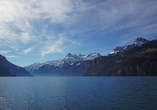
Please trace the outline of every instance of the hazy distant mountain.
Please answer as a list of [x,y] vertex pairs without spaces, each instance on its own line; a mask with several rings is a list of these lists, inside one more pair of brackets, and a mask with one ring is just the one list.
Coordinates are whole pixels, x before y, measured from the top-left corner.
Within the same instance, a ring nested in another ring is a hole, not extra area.
[[77,55],[69,53],[68,53],[66,57],[63,59],[58,60],[54,60],[42,63],[36,63],[25,67],[27,71],[28,71],[35,76],[48,76],[52,75],[63,76],[79,76],[83,75],[86,69],[86,67],[89,61],[90,61],[96,58],[102,56],[98,53],[94,53],[87,55],[83,55],[81,54]]
[[32,72],[30,71],[36,70],[43,66],[47,65],[52,66],[58,66],[62,61],[62,59],[58,60],[53,60],[42,63],[35,63],[24,67],[26,70]]
[[[138,39],[133,43],[139,46],[134,46],[133,48],[125,50],[125,51],[117,53],[117,54],[112,56],[110,55],[97,58],[90,62],[88,64],[86,72],[84,75],[85,76],[157,76],[157,40],[149,41]],[[143,43],[146,42],[148,43]]]
[[85,73],[88,63],[92,60],[86,60],[82,61],[77,61],[69,65],[61,67],[59,71],[59,74],[57,75],[62,76],[81,76]]
[[150,40],[147,40],[143,38],[137,38],[134,42],[133,44],[125,46],[119,47],[117,47],[114,49],[113,50],[109,55],[116,55],[117,53],[122,52],[126,50],[130,49],[137,46],[141,46],[143,44],[148,42]]
[[0,58],[5,66],[9,69],[9,73],[11,73],[11,75],[22,76],[32,76],[29,72],[25,70],[25,68],[20,67],[13,64],[8,61],[4,56],[0,55]]

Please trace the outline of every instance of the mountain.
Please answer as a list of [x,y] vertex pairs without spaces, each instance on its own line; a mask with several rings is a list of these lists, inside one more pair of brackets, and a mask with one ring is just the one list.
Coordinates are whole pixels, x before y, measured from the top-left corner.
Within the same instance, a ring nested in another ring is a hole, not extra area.
[[31,72],[32,71],[40,68],[41,67],[45,65],[54,66],[52,65],[57,66],[62,62],[62,59],[59,60],[53,60],[42,63],[35,63],[28,66],[23,67],[26,69],[26,70]]
[[70,65],[75,62],[78,61],[83,61],[90,60],[94,60],[96,58],[102,56],[98,53],[92,53],[88,55],[83,55],[81,54],[77,55],[69,53],[68,54],[62,61],[60,65],[62,67]]
[[[141,46],[136,46],[130,49],[128,49],[122,52],[117,53],[116,55],[110,56],[105,56],[97,58],[90,62],[89,62],[85,73],[84,76],[157,76],[157,40],[152,40],[154,41],[149,41],[146,43],[140,43]],[[134,43],[136,43],[135,41]],[[138,43],[137,45],[139,45]]]
[[79,56],[74,54],[68,53],[68,54],[62,61],[60,65],[60,67],[64,67],[69,65],[77,61],[82,61],[82,59],[83,61],[82,56]]
[[82,61],[77,61],[69,65],[65,66],[64,65],[61,69],[60,67],[59,73],[59,76],[82,76],[85,72],[89,61],[92,61],[90,60],[86,60]]
[[48,61],[46,64],[46,62],[44,63],[36,63],[25,67],[29,72],[35,76],[82,76],[85,72],[88,62],[96,58],[102,56],[98,53],[94,53],[87,55],[83,55],[81,54],[77,55],[69,53],[68,53],[64,59]]
[[3,63],[8,69],[10,74],[12,75],[21,76],[32,76],[29,72],[25,70],[25,68],[20,67],[13,64],[8,61],[4,56],[0,55],[0,59]]
[[6,67],[1,59],[0,60],[0,77],[3,76],[12,76],[10,72],[9,74],[9,68]]
[[122,52],[126,50],[130,49],[137,46],[140,46],[145,43],[149,42],[150,41],[143,38],[137,38],[134,42],[133,44],[125,46],[119,47],[117,47],[114,49],[113,50],[109,55],[115,55],[120,52]]

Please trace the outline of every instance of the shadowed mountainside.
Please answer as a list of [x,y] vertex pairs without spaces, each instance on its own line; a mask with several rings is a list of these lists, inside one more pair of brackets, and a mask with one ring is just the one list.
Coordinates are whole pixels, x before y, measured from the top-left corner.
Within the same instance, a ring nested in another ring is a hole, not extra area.
[[112,56],[105,56],[97,58],[90,62],[88,64],[86,72],[84,75],[85,76],[156,76],[157,74],[157,40],[153,40],[153,41],[148,42],[140,46],[136,47],[133,48],[117,54],[118,55]]
[[9,72],[9,68],[6,67],[1,59],[0,60],[0,76],[12,76]]
[[[25,68],[20,67],[13,64],[8,61],[4,56],[0,55],[0,59],[3,63],[8,69],[9,73],[14,76],[16,75],[17,76],[32,76],[29,72],[25,70]],[[3,66],[3,64],[1,68],[5,68]]]

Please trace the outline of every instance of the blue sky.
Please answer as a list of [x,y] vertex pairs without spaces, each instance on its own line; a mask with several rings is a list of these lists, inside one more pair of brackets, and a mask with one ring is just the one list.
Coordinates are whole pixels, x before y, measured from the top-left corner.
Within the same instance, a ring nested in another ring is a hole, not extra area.
[[24,66],[37,62],[44,62],[50,60],[63,59],[68,53],[77,54],[89,54],[94,52],[98,52],[102,55],[106,55],[110,53],[115,46],[122,46],[132,44],[137,37],[142,37],[147,39],[152,40],[157,38],[157,0],[0,0],[0,54],[4,55],[9,61],[17,65]]

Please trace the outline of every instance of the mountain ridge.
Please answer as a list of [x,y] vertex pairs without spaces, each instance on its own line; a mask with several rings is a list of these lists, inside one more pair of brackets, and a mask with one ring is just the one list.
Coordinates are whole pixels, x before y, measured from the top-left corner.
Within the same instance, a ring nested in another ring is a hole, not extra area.
[[137,37],[139,38],[136,38],[133,44],[125,46],[119,47],[114,48],[110,54],[108,55],[113,55],[111,56],[118,54],[116,53],[122,52],[129,49],[139,46],[140,46],[145,43],[149,42],[149,40],[147,40],[141,37]]
[[146,43],[144,43],[140,46],[137,46],[127,50],[120,52],[115,55],[111,56],[104,56],[97,58],[90,62],[89,61],[85,74],[82,76],[157,76],[157,40],[153,40]]
[[[92,53],[87,55],[77,54],[79,55],[69,53],[66,55],[64,59],[62,59],[58,60],[59,62],[56,64],[58,65],[54,64],[52,62],[56,61],[57,62],[57,60],[54,60],[53,60],[46,64],[45,62],[40,64],[41,63],[37,63],[27,66],[25,66],[26,70],[30,72],[31,74],[36,75],[44,75],[45,77],[46,73],[48,75],[63,76],[72,75],[70,76],[75,76],[79,75],[79,76],[83,75],[86,69],[88,62],[96,58],[101,56],[100,54],[95,52],[96,53]],[[78,70],[75,73],[74,68]],[[51,66],[49,63],[52,63],[52,64]],[[72,72],[73,70],[73,74]]]
[[41,63],[36,63],[23,67],[27,70],[30,71],[32,69],[36,69],[42,66],[48,64],[46,65],[51,65],[58,66],[62,64],[66,61],[70,63],[71,64],[75,62],[76,61],[91,60],[92,60],[97,57],[98,57],[102,56],[98,53],[100,52],[95,53],[97,52],[86,55],[78,54],[79,55],[69,53],[66,55],[64,59],[54,60],[48,61]]

